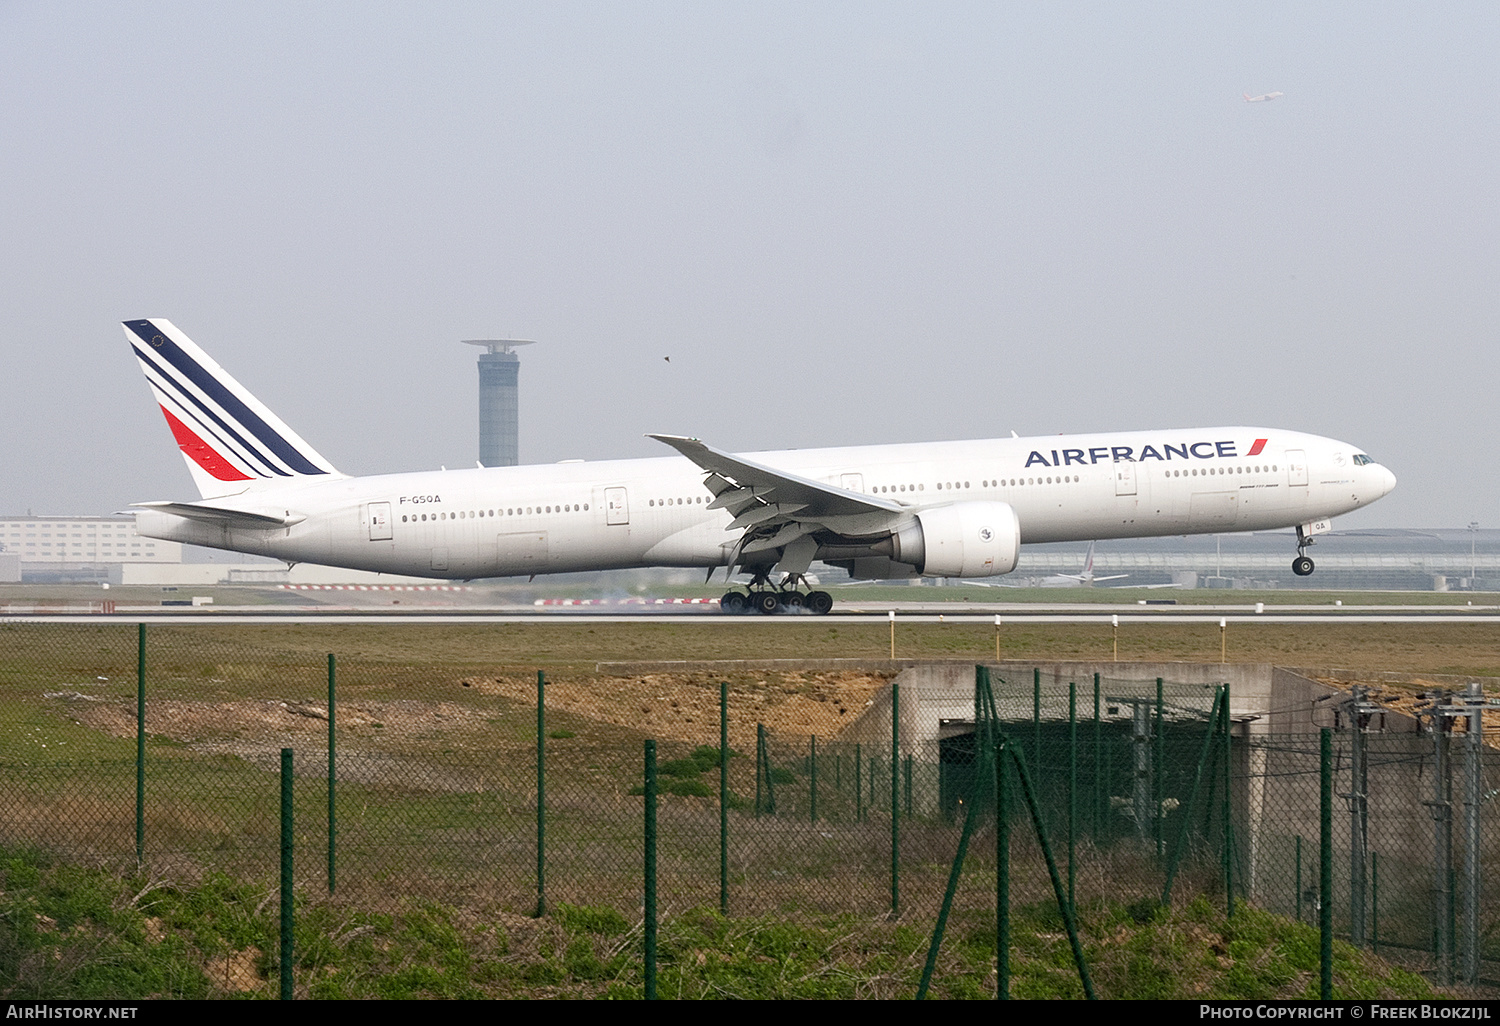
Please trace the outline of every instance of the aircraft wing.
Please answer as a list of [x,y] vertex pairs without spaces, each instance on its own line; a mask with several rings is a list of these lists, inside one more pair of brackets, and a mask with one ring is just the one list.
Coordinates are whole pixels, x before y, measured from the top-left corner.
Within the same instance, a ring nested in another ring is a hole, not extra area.
[[909,513],[908,507],[890,500],[848,490],[780,470],[719,450],[695,438],[651,433],[650,437],[671,446],[705,471],[705,485],[714,497],[708,507],[726,509],[735,517],[725,530],[745,530],[727,559],[730,566],[736,565],[740,556],[777,549],[785,550],[784,565],[794,569],[799,564],[810,561],[816,546],[808,536],[821,529],[848,537],[883,532]]
[[136,507],[168,513],[188,519],[230,527],[267,530],[287,527],[299,523],[306,518],[301,515],[275,516],[192,503],[164,501],[155,501],[132,504]]
[[647,436],[671,446],[712,476],[705,482],[716,497],[711,506],[730,508],[742,500],[747,503],[757,498],[780,504],[798,504],[806,518],[855,515],[871,513],[902,513],[906,508],[892,501],[843,489],[759,464],[716,449],[694,438],[659,434]]

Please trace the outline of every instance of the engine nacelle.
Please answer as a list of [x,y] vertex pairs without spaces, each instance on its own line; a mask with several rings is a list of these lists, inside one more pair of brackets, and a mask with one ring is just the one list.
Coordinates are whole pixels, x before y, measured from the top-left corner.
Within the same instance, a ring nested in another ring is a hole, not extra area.
[[893,559],[917,567],[922,575],[941,577],[979,577],[1005,574],[1014,570],[1018,561],[1020,540],[1019,520],[1010,504],[999,502],[963,502],[923,510],[916,513],[916,521],[892,535]]

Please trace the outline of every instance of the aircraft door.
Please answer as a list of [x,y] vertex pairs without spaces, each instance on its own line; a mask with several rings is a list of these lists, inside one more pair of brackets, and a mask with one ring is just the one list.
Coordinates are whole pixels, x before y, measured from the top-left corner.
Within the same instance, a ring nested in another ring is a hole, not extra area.
[[367,513],[369,529],[369,540],[374,541],[391,540],[393,536],[392,531],[391,506],[390,502],[376,502],[368,504]]
[[1288,477],[1288,485],[1293,486],[1308,486],[1308,466],[1304,450],[1286,450],[1285,454],[1286,458]]
[[605,489],[606,521],[608,525],[629,525],[628,497],[627,488],[622,487],[609,487]]
[[864,492],[862,473],[846,473],[841,475],[840,482],[840,487],[848,491],[862,493]]
[[1137,495],[1136,464],[1131,460],[1116,460],[1113,465],[1114,471],[1115,492],[1116,496],[1133,496]]

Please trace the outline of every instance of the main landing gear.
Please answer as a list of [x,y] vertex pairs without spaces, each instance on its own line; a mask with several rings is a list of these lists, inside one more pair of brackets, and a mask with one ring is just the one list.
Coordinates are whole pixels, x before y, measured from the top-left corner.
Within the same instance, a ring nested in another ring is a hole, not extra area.
[[816,590],[805,592],[798,590],[802,575],[789,575],[778,585],[772,584],[766,575],[758,575],[749,584],[747,593],[729,591],[720,600],[721,610],[728,614],[760,613],[766,615],[781,613],[805,613],[824,616],[832,610],[833,598],[828,592]]
[[1292,571],[1298,576],[1309,576],[1314,572],[1315,566],[1314,561],[1306,555],[1306,549],[1314,543],[1313,537],[1304,533],[1303,527],[1298,526],[1297,531],[1298,543],[1297,547],[1298,555],[1292,564]]

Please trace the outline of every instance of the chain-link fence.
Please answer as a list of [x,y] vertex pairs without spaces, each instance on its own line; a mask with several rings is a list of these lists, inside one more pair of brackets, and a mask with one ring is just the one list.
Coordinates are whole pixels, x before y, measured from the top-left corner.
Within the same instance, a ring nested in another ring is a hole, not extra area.
[[[611,727],[541,702],[541,676],[511,669],[509,687],[496,687],[481,655],[453,651],[440,628],[406,627],[350,636],[349,649],[330,658],[295,626],[238,629],[0,624],[0,844],[38,846],[81,859],[139,863],[159,872],[216,870],[266,879],[278,865],[279,750],[294,749],[296,875],[301,886],[353,896],[415,894],[530,913],[560,901],[637,913],[642,903],[644,728]],[[1034,675],[992,680],[993,713],[982,710],[972,671],[938,684],[884,688],[832,738],[758,728],[725,690],[720,710],[658,740],[657,899],[663,911],[718,905],[731,915],[894,914],[924,922],[937,917],[970,808],[980,835],[994,837],[994,788],[985,781],[985,730],[996,732],[1029,769],[1041,830],[1014,804],[1009,886],[1016,905],[1052,900],[1044,840],[1072,910],[1153,904],[1168,893],[1235,894],[1267,909],[1313,921],[1319,904],[1319,762],[1317,733],[1270,736],[1230,727],[1227,686],[1095,676],[1059,686]],[[1334,747],[1333,907],[1337,932],[1439,969],[1492,955],[1495,893],[1479,867],[1494,845],[1488,804],[1495,752],[1449,730],[1463,715],[1447,714],[1440,732],[1339,732]],[[996,845],[973,843],[953,899],[958,909],[994,909]]]
[[[1331,736],[1331,914],[1336,934],[1433,972],[1439,981],[1478,980],[1484,962],[1500,958],[1500,893],[1483,867],[1497,862],[1493,799],[1500,776],[1500,752],[1477,741],[1480,734],[1443,728],[1384,733],[1345,730]],[[1307,798],[1317,790],[1320,773],[1318,734],[1255,736],[1245,751],[1243,803],[1247,827],[1236,851],[1247,896],[1258,906],[1315,924],[1321,910],[1318,805]]]

